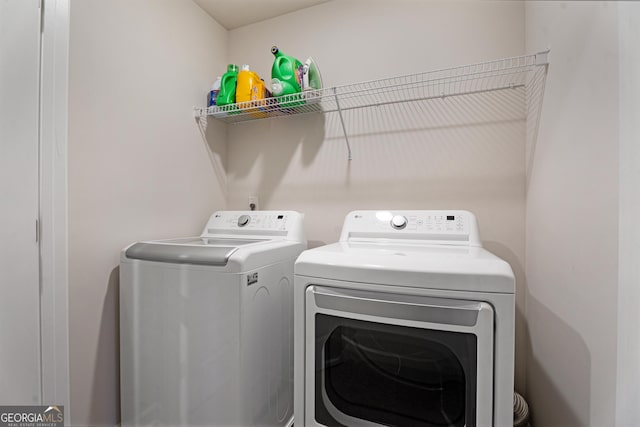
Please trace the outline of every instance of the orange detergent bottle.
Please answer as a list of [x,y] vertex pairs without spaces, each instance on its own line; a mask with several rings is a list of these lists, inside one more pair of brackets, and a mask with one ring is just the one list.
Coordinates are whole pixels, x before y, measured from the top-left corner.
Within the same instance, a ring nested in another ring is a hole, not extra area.
[[[236,98],[236,102],[238,103],[263,100],[266,96],[266,90],[264,82],[259,76],[258,74],[250,70],[248,65],[244,64],[239,72],[237,77]],[[260,103],[256,102],[251,104],[251,107],[262,104]],[[246,107],[248,106],[240,106],[240,108]]]

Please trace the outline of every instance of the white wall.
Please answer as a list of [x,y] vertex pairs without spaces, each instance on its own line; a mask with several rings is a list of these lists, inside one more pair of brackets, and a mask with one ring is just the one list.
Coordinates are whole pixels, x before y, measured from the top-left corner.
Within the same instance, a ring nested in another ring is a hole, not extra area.
[[617,364],[616,427],[635,426],[640,418],[640,330],[640,285],[640,221],[640,162],[640,50],[637,45],[640,38],[640,4],[628,2],[618,4],[619,46],[619,115],[620,137],[619,154],[620,170],[619,177],[620,181],[619,246],[618,331]]
[[[224,162],[225,130],[209,126],[207,147],[192,116],[192,106],[204,104],[207,89],[215,77],[214,72],[225,67],[227,32],[192,2],[173,0],[76,0],[71,3],[69,157],[69,259],[71,419],[73,425],[115,425],[119,420],[118,269],[120,249],[133,241],[199,234],[211,211],[225,208],[224,180],[219,180],[217,167]],[[210,158],[209,149],[216,154]]]
[[526,274],[528,283],[527,310],[531,350],[527,373],[527,396],[532,407],[535,425],[540,427],[609,426],[614,424],[616,391],[616,356],[618,257],[618,137],[618,42],[617,7],[615,3],[586,2],[526,2],[527,50],[549,46],[552,51],[537,145],[530,173],[527,200],[527,239]]
[[[524,307],[525,131],[523,98],[516,93],[503,93],[438,100],[425,104],[347,112],[345,116],[353,150],[353,161],[349,162],[337,114],[315,115],[233,125],[229,127],[229,208],[246,208],[248,195],[259,195],[262,209],[294,209],[305,212],[307,235],[312,246],[337,241],[345,214],[354,209],[468,209],[477,214],[485,246],[511,263],[517,277],[518,298],[516,386],[524,389],[525,346],[526,338],[522,314]],[[268,82],[273,58],[269,48],[275,43],[284,52],[304,60],[310,54],[319,63],[326,87],[524,54],[524,4],[519,2],[444,2],[360,0],[341,0],[326,3],[229,32],[229,60],[238,64],[247,63]]]

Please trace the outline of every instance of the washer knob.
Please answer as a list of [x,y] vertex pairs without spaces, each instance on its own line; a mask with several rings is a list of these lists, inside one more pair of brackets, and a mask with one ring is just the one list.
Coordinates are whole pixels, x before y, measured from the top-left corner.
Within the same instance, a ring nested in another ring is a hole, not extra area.
[[391,219],[391,226],[395,229],[400,230],[405,228],[407,224],[407,218],[398,214]]
[[250,219],[251,219],[249,215],[241,215],[238,220],[238,225],[239,227],[243,227],[247,225],[250,221]]

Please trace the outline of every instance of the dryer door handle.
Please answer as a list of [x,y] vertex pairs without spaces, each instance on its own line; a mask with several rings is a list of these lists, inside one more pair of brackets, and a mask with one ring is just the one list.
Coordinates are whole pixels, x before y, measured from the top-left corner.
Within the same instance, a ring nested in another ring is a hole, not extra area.
[[480,318],[489,318],[493,321],[493,308],[487,302],[428,297],[416,295],[396,294],[364,291],[349,289],[339,289],[320,286],[310,286],[306,291],[312,293],[315,304],[317,308],[392,319],[404,319],[404,320],[471,327],[476,326]]

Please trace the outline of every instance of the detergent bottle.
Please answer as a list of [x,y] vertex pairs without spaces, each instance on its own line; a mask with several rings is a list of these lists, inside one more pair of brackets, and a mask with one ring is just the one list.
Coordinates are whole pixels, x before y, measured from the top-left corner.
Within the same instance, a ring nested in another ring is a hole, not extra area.
[[229,64],[227,68],[227,72],[222,76],[220,89],[216,100],[216,105],[221,106],[236,103],[236,88],[238,72],[238,67],[234,64]]
[[220,90],[221,84],[221,76],[218,76],[215,82],[214,82],[208,95],[208,104],[206,104],[210,107],[216,105],[216,102],[218,94]]
[[[302,65],[298,59],[284,54],[279,50],[277,46],[273,46],[270,51],[275,57],[271,72],[272,82],[272,93],[277,98],[301,92],[301,77],[300,72]],[[288,106],[294,106],[303,105],[303,100],[293,103],[286,102]],[[298,99],[294,97],[289,97],[287,100]]]
[[[237,103],[252,101],[256,101],[264,99],[266,94],[264,82],[257,73],[250,70],[249,66],[245,64],[239,72],[237,77],[236,98]],[[255,104],[258,105],[257,101]]]

